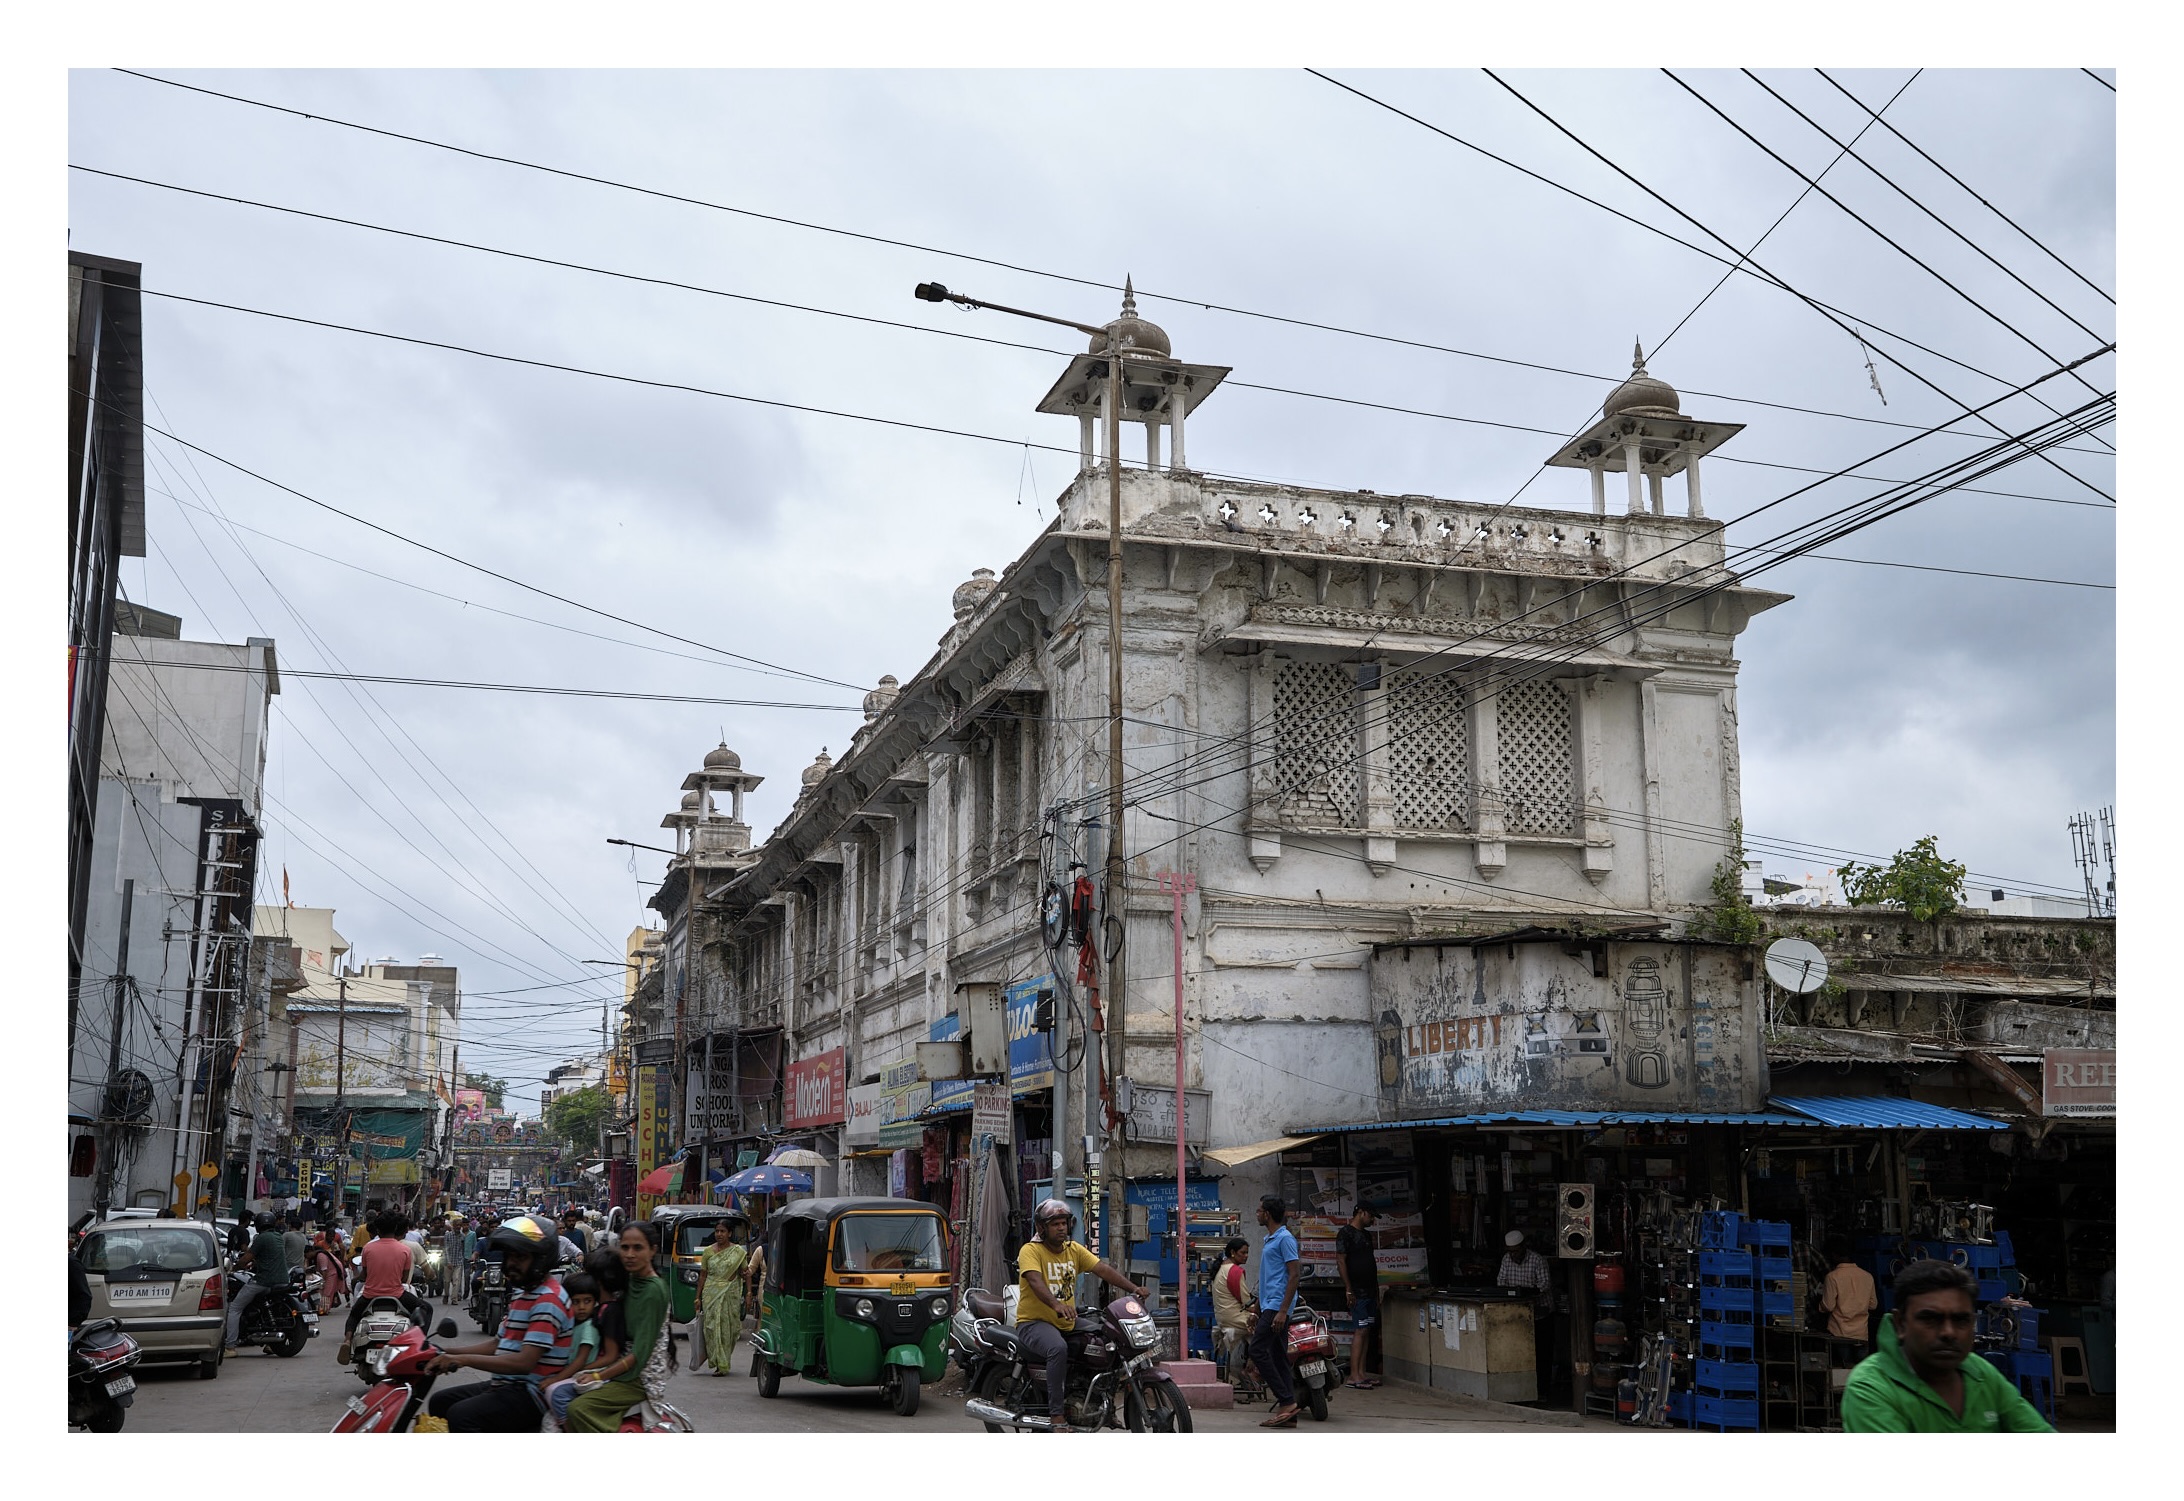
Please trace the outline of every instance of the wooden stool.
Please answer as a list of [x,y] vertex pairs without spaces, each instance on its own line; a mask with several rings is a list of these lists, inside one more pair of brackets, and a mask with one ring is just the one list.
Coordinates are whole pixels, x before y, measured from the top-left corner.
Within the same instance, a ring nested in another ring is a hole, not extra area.
[[2076,1337],[2050,1336],[2045,1342],[2051,1360],[2055,1395],[2058,1399],[2071,1395],[2074,1388],[2088,1396],[2093,1395],[2088,1364],[2083,1342]]

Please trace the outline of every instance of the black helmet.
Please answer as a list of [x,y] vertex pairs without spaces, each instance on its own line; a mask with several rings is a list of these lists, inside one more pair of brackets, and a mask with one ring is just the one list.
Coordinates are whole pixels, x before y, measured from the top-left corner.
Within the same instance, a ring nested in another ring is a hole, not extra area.
[[275,1226],[275,1218],[271,1213],[261,1212],[255,1216],[255,1228],[262,1230],[268,1230]]
[[509,1218],[493,1229],[486,1239],[486,1245],[501,1250],[505,1256],[509,1253],[519,1253],[529,1258],[533,1281],[543,1280],[552,1270],[558,1259],[559,1233],[553,1225],[535,1216],[517,1215]]

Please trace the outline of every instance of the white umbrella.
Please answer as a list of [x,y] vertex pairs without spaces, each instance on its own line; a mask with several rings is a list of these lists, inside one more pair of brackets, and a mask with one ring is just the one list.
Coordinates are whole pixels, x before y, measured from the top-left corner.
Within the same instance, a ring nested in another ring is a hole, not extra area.
[[831,1160],[813,1150],[802,1148],[788,1148],[778,1152],[769,1159],[769,1165],[807,1170],[829,1166]]

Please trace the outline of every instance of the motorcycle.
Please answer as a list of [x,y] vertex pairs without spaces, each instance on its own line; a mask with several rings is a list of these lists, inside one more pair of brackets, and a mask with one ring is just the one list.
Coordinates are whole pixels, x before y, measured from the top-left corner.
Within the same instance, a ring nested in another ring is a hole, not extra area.
[[501,1264],[496,1260],[482,1260],[478,1265],[472,1283],[469,1311],[481,1332],[496,1333],[508,1307],[508,1295],[504,1285]]
[[[1063,1416],[1072,1428],[1097,1429],[1119,1415],[1130,1432],[1192,1432],[1194,1427],[1188,1406],[1172,1378],[1160,1367],[1159,1330],[1140,1299],[1126,1295],[1103,1305],[1095,1328],[1081,1318],[1077,1329],[1064,1332],[1070,1358]],[[1033,1361],[1015,1330],[1003,1323],[1004,1301],[982,1289],[970,1289],[950,1325],[949,1344],[966,1371],[971,1396],[964,1404],[968,1415],[983,1422],[988,1432],[1051,1430],[1044,1365]]]
[[[238,1346],[260,1346],[281,1357],[292,1357],[301,1352],[309,1340],[318,1336],[317,1300],[324,1279],[298,1268],[291,1270],[285,1286],[267,1289],[243,1311],[237,1335]],[[253,1281],[251,1272],[240,1270],[231,1273],[231,1297]]]
[[[421,1304],[415,1313],[397,1297],[382,1296],[360,1297],[363,1308],[349,1337],[351,1370],[369,1386],[380,1373],[372,1363],[374,1355],[406,1332],[423,1330],[429,1313],[429,1305]],[[446,1332],[452,1332],[452,1321],[442,1321]]]
[[126,1409],[133,1404],[136,1382],[129,1370],[141,1361],[141,1348],[113,1319],[89,1320],[70,1334],[69,1345],[68,1425],[71,1431],[118,1432],[123,1428]]
[[[329,1431],[334,1433],[413,1432],[417,1418],[426,1412],[428,1399],[438,1376],[429,1367],[442,1352],[426,1340],[423,1328],[409,1326],[372,1351],[368,1362],[376,1382],[366,1393],[346,1399],[344,1414]],[[696,1428],[686,1416],[666,1402],[639,1401],[625,1411],[618,1431],[693,1433]],[[442,1319],[433,1333],[441,1340],[453,1339],[459,1332],[452,1319]],[[544,1419],[544,1431],[558,1432],[550,1416]]]
[[1343,1367],[1335,1356],[1331,1332],[1325,1316],[1313,1309],[1298,1307],[1293,1309],[1287,1332],[1287,1354],[1291,1364],[1292,1384],[1299,1402],[1309,1410],[1316,1421],[1327,1422],[1329,1400],[1342,1379]]

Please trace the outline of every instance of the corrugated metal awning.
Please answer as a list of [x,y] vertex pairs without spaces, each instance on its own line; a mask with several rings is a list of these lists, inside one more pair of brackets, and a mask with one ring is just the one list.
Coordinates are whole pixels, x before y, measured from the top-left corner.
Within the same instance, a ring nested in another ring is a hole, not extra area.
[[1970,1130],[2008,1130],[2010,1123],[1934,1104],[1898,1097],[1870,1095],[1830,1096],[1773,1096],[1770,1105],[1810,1118],[1826,1126],[1846,1128]]
[[1768,1112],[1675,1112],[1527,1110],[1408,1120],[1290,1127],[1298,1135],[1335,1134],[1410,1129],[1477,1127],[1520,1125],[1548,1129],[1585,1129],[1617,1125],[1710,1124],[1786,1127],[1811,1127],[1815,1122],[1800,1116]]

